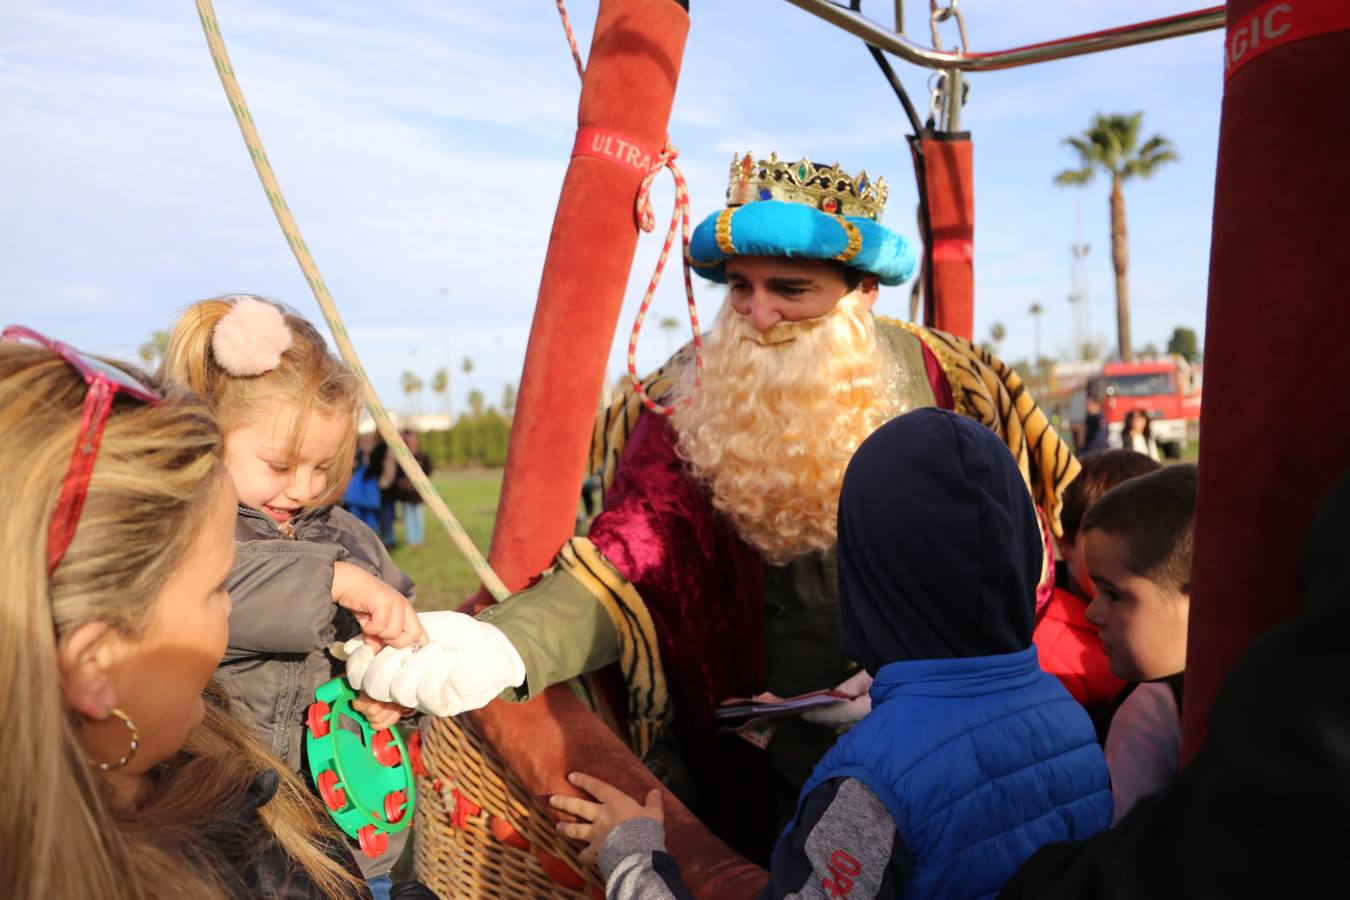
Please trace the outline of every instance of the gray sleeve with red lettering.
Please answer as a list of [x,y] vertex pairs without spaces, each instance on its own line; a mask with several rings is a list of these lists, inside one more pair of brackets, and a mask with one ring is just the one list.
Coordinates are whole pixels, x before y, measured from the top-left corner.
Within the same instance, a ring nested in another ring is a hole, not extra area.
[[779,841],[773,853],[769,885],[760,897],[775,898],[791,897],[806,900],[867,900],[898,897],[907,882],[907,851],[886,806],[858,779],[836,778],[822,783],[804,801],[794,828]]
[[[867,900],[898,897],[907,882],[906,849],[885,806],[860,780],[841,777],[823,783],[805,800],[796,827],[781,840],[774,851],[769,883],[759,897],[810,900]],[[606,900],[684,900],[692,897],[681,880],[676,862],[665,852],[663,827],[649,818],[625,821],[610,834],[600,855],[600,870],[606,878]]]

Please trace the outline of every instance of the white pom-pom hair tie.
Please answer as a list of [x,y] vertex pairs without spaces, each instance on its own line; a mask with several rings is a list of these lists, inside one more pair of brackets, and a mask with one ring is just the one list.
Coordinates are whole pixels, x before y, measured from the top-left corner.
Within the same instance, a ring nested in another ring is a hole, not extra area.
[[242,297],[233,302],[233,308],[216,324],[212,334],[212,349],[216,362],[232,376],[243,377],[260,375],[279,367],[283,353],[292,345],[292,336],[281,312],[272,304],[250,297]]

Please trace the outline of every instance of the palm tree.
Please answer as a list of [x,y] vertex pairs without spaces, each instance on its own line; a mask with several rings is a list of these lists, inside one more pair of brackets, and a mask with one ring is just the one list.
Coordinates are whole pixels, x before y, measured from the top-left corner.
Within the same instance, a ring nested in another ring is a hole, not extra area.
[[473,418],[477,419],[482,416],[484,410],[485,400],[483,393],[476,389],[469,391],[467,396],[467,400],[471,410]]
[[991,324],[989,334],[989,339],[982,344],[982,349],[986,352],[992,355],[997,355],[999,351],[999,346],[1006,335],[1006,327],[1000,322],[997,321]]
[[474,362],[471,357],[465,356],[462,361],[461,368],[470,386],[472,387],[472,381],[471,374],[475,367]]
[[147,369],[153,369],[168,350],[169,336],[168,332],[157,330],[152,333],[149,340],[138,347],[137,353]]
[[513,416],[518,397],[516,386],[508,382],[504,385],[501,403],[503,411],[507,417]]
[[1030,307],[1028,311],[1033,318],[1034,328],[1034,346],[1033,365],[1037,364],[1041,358],[1040,325],[1040,318],[1045,310],[1039,302],[1034,302]]
[[[432,391],[441,398],[442,404],[445,405],[449,398],[449,375],[446,367],[442,367],[433,374],[430,386]],[[444,410],[448,415],[450,411],[447,406]]]
[[[414,373],[410,371],[404,371],[401,377],[401,386],[403,391],[408,398],[412,401],[422,390],[424,385],[422,379]],[[413,406],[415,412],[416,406],[414,401]]]
[[1056,184],[1077,186],[1089,183],[1099,169],[1111,178],[1110,198],[1112,258],[1116,282],[1118,345],[1120,358],[1125,361],[1132,359],[1127,275],[1128,259],[1126,216],[1122,187],[1125,181],[1135,177],[1147,178],[1161,165],[1179,159],[1169,139],[1157,134],[1140,144],[1139,137],[1143,112],[1130,115],[1095,113],[1089,127],[1080,135],[1066,138],[1064,142],[1072,147],[1079,156],[1080,168],[1063,170],[1055,178]]

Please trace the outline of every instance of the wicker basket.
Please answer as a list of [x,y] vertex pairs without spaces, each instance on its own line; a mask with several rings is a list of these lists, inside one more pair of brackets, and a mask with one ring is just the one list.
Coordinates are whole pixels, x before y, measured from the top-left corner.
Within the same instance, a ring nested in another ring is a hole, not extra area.
[[418,878],[445,900],[464,898],[556,898],[568,900],[603,897],[603,883],[595,869],[578,861],[579,847],[556,832],[555,819],[542,802],[523,789],[497,755],[484,742],[466,719],[445,718],[434,721],[434,740],[417,741],[419,803],[416,811],[415,856]]

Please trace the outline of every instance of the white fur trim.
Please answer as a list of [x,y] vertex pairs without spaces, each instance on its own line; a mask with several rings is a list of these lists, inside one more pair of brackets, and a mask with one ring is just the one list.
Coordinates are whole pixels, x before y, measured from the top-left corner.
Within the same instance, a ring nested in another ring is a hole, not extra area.
[[231,310],[215,326],[212,336],[212,348],[215,359],[230,375],[238,377],[256,376],[275,369],[280,364],[282,355],[292,345],[292,335],[280,311],[271,304],[248,296],[235,301]]

